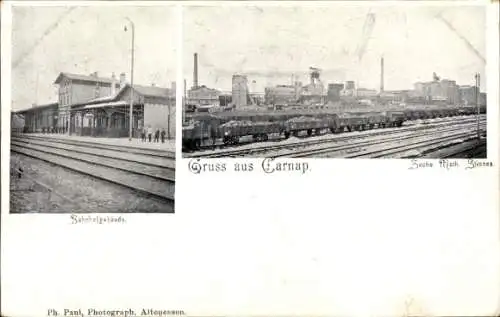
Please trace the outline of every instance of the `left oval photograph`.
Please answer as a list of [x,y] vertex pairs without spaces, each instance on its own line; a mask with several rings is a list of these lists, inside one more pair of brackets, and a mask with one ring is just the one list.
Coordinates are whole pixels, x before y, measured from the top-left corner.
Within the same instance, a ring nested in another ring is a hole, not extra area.
[[10,213],[175,213],[176,55],[177,23],[177,8],[173,6],[12,6],[10,182]]

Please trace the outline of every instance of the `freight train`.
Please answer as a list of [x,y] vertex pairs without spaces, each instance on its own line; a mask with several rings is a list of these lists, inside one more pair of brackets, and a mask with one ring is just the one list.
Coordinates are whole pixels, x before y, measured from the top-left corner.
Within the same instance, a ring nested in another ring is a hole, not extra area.
[[[203,143],[210,141],[215,144],[216,140],[222,139],[223,144],[234,145],[239,143],[241,137],[251,136],[255,142],[267,141],[272,134],[282,136],[286,139],[292,135],[297,136],[303,131],[309,136],[314,134],[318,135],[324,130],[328,130],[332,133],[337,133],[366,130],[376,128],[401,127],[405,121],[410,120],[426,119],[464,115],[469,115],[477,113],[477,108],[471,107],[448,108],[420,109],[409,109],[396,111],[335,113],[326,111],[321,113],[306,113],[298,111],[267,113],[248,113],[239,115],[232,113],[224,117],[223,113],[201,117],[189,125],[183,126],[182,137],[183,150],[195,150],[200,148]],[[480,112],[485,113],[487,108],[481,107]]]

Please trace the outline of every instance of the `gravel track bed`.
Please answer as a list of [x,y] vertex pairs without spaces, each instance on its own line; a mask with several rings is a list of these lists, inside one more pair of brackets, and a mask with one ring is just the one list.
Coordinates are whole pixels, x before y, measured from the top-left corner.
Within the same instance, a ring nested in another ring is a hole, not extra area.
[[110,150],[104,149],[94,149],[83,146],[76,145],[62,144],[57,142],[38,140],[25,140],[16,138],[15,141],[23,142],[37,145],[41,145],[59,149],[69,150],[78,153],[99,155],[100,157],[114,158],[153,165],[175,169],[175,162],[171,159],[161,158],[155,157],[151,157],[147,155],[127,153],[123,151]]
[[113,168],[122,169],[157,178],[161,178],[166,181],[175,182],[175,171],[167,168],[162,168],[142,163],[135,163],[118,159],[105,158],[92,154],[75,153],[69,150],[57,149],[32,144],[13,141],[11,144],[21,147],[35,150],[56,155],[59,155],[70,158],[83,161],[94,164],[102,165]]
[[12,146],[10,150],[29,156],[44,160],[81,173],[88,174],[101,179],[120,185],[143,192],[158,196],[158,197],[173,200],[174,198],[174,186],[167,182],[158,180],[150,177],[133,174],[127,172],[80,161],[61,157],[56,155],[38,152],[33,150]]
[[[132,190],[100,180],[36,159],[14,153],[11,153],[11,167],[15,161],[19,161],[24,170],[24,176],[18,179],[16,175],[10,177],[10,213],[16,213],[135,213],[174,212],[173,204],[140,195]],[[68,199],[62,198],[54,194],[49,195],[47,189],[35,184],[30,178],[35,179],[53,188],[55,192],[59,193]]]

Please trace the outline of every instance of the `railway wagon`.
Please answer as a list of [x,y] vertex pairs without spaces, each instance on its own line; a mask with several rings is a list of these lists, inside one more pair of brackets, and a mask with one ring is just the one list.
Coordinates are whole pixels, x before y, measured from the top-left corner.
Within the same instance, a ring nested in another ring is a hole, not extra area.
[[426,119],[428,115],[427,112],[428,111],[422,110],[413,109],[409,109],[404,111],[405,116],[406,120],[413,120]]
[[[472,115],[477,114],[477,112],[478,110],[476,106],[465,106],[459,108],[460,114],[465,115]],[[484,114],[488,111],[486,111],[486,106],[482,105],[479,108],[479,110],[480,114]]]
[[[252,111],[210,114],[200,115],[197,122],[191,126],[183,127],[183,148],[197,149],[206,140],[213,140],[222,138],[225,144],[237,144],[242,136],[252,136],[256,142],[268,140],[270,134],[284,134],[286,139],[292,134],[297,135],[301,131],[306,131],[309,136],[314,133],[319,134],[322,129],[329,129],[333,133],[338,133],[346,131],[361,131],[374,128],[399,127],[407,120],[424,119],[461,115],[473,115],[477,113],[477,107],[472,106],[460,107],[431,107],[407,109],[403,110],[393,109],[384,111],[337,113],[333,111],[325,111],[319,112],[300,109],[274,113],[258,111]],[[486,106],[480,108],[481,113],[486,113]]]
[[184,126],[182,128],[182,145],[183,149],[195,149],[199,148],[201,144],[201,140],[205,138],[208,138],[208,134],[205,135],[204,136],[200,126],[196,124],[190,124],[192,125]]
[[285,129],[284,134],[286,139],[292,134],[298,137],[298,133],[302,131],[307,131],[307,135],[310,136],[313,134],[313,130],[318,136],[321,130],[329,128],[335,128],[337,119],[336,116],[326,116],[321,118],[309,117],[305,117],[303,116],[290,119],[285,122]]
[[386,118],[387,116],[387,121],[385,125],[381,126],[382,127],[401,127],[406,120],[406,116],[404,112],[402,111],[390,111],[385,113]]
[[477,108],[471,107],[460,107],[458,111],[460,115],[472,115],[477,113]]
[[368,112],[370,113],[366,113],[362,116],[365,116],[367,118],[367,122],[365,126],[362,128],[367,129],[371,129],[375,128],[375,126],[383,128],[390,125],[390,116],[383,112]]
[[218,136],[221,136],[224,144],[229,144],[233,145],[239,143],[240,137],[247,136],[252,136],[255,141],[267,141],[270,134],[280,134],[284,131],[284,127],[282,123],[278,122],[262,122],[240,121],[230,121],[219,126],[218,131]]
[[446,110],[444,109],[430,109],[426,111],[427,116],[425,117],[430,118],[436,118],[445,117],[446,115]]
[[215,119],[206,120],[196,121],[188,125],[182,126],[182,143],[183,149],[187,149],[190,150],[195,149],[199,149],[203,142],[210,140],[214,141],[218,136],[218,128],[220,121]]
[[344,114],[338,114],[338,119],[337,124],[333,132],[333,133],[344,132],[346,128],[349,132],[354,131],[360,131],[365,130],[369,123],[369,117],[357,114],[342,113]]

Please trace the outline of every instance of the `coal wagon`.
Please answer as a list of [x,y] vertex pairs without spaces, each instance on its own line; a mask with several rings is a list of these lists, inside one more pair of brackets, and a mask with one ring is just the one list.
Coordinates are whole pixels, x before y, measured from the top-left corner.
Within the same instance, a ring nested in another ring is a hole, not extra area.
[[309,136],[313,135],[313,130],[317,136],[320,134],[322,130],[327,129],[335,129],[337,122],[337,116],[325,116],[321,118],[304,116],[301,116],[290,119],[285,122],[285,138],[287,138],[292,134],[296,137],[302,131],[306,131],[307,135]]
[[224,144],[235,144],[239,143],[240,138],[246,136],[252,136],[255,141],[266,141],[269,139],[269,135],[274,134],[281,134],[284,130],[284,125],[280,122],[264,122],[242,121],[230,121],[222,124],[218,127],[218,135],[222,137]]

